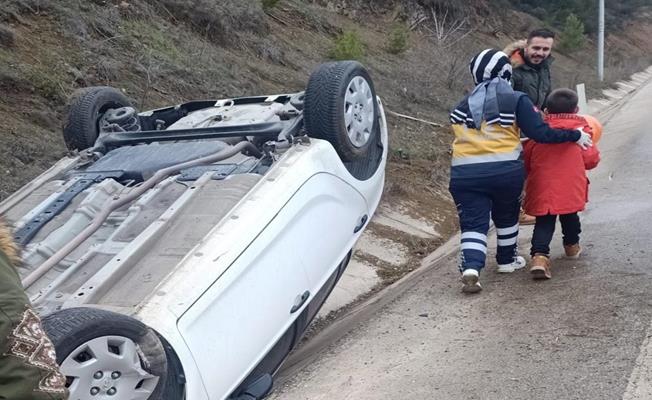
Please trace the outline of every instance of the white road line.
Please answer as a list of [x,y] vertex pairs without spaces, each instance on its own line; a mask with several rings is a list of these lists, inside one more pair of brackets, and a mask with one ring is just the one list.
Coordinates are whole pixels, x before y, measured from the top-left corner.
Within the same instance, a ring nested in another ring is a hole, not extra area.
[[647,400],[652,399],[652,323],[646,333],[646,338],[641,347],[641,350],[637,358],[636,363],[629,380],[626,391],[623,396],[623,400]]

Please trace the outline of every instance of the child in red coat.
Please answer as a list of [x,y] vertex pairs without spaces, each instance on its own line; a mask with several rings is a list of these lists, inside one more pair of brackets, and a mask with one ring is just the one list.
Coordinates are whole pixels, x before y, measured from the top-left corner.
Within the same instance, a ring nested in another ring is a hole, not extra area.
[[[561,223],[565,253],[568,258],[578,258],[581,252],[579,241],[581,227],[578,212],[583,211],[588,200],[588,190],[589,182],[585,171],[595,168],[600,160],[600,156],[596,146],[584,150],[573,143],[542,144],[529,140],[524,145],[524,158],[527,175],[527,186],[523,209],[527,214],[537,216],[532,239],[530,271],[534,279],[551,279],[549,248],[554,232],[558,215]],[[578,98],[576,93],[569,89],[557,89],[550,94],[546,101],[546,121],[553,129],[572,129],[589,127],[587,120],[578,114]]]

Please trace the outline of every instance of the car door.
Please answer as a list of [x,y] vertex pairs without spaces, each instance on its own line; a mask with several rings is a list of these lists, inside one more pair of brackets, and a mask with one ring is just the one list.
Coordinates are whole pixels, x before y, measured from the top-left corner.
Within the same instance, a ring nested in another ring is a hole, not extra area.
[[301,230],[302,246],[296,249],[295,257],[300,260],[306,271],[310,285],[310,297],[308,306],[298,331],[303,332],[330,293],[338,278],[338,268],[346,266],[352,249],[368,219],[368,212],[367,203],[360,193],[347,183],[335,176],[323,174],[323,176],[316,177],[301,189],[306,192],[305,197],[312,199],[302,211],[302,222],[306,224],[306,228]]
[[[193,355],[211,399],[220,399],[229,394],[263,361],[272,367],[286,357],[296,338],[285,335],[290,330],[299,334],[293,324],[346,254],[353,242],[354,228],[366,211],[366,202],[352,187],[330,174],[322,173],[312,177],[299,189],[265,228],[220,278],[179,320],[178,327]],[[274,360],[264,359],[273,351]],[[288,345],[276,346],[280,341]]]

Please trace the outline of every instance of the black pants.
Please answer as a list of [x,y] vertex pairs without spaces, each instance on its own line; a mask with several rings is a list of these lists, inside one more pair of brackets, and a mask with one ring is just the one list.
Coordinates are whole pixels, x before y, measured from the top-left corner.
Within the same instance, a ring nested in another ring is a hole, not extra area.
[[[537,216],[531,243],[531,256],[536,253],[548,255],[550,252],[550,245],[555,229],[557,215],[548,215],[544,216]],[[570,245],[579,243],[579,236],[581,232],[580,216],[576,213],[569,214],[559,215],[563,236],[563,245]]]

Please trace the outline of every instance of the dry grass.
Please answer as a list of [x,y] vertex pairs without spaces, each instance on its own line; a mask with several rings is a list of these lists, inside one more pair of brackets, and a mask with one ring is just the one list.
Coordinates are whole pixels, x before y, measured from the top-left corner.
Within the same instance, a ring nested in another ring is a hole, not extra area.
[[149,2],[156,8],[162,8],[164,16],[172,22],[182,22],[188,25],[191,29],[207,38],[223,45],[233,44],[233,38],[239,37],[241,33],[247,32],[262,35],[268,33],[269,27],[265,18],[261,2],[255,1],[223,0],[219,1],[209,0],[162,0]]
[[0,47],[9,48],[15,46],[15,34],[14,30],[10,27],[4,24],[0,24]]

